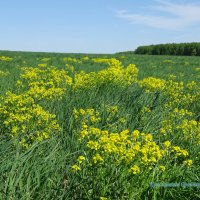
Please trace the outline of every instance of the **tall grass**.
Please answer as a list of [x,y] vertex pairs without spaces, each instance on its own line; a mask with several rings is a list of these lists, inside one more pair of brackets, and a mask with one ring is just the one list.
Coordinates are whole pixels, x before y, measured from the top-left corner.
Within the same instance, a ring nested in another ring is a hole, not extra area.
[[[77,123],[73,115],[74,108],[78,109],[83,108],[83,109],[92,108],[99,111],[101,116],[106,119],[106,106],[118,106],[119,110],[119,117],[125,117],[127,122],[118,129],[140,130],[139,131],[152,134],[158,144],[161,144],[164,136],[158,136],[162,122],[169,114],[171,109],[164,109],[164,105],[169,99],[161,92],[145,92],[145,89],[140,87],[137,83],[124,87],[110,85],[100,85],[88,90],[82,89],[75,91],[71,88],[66,91],[62,99],[57,99],[53,101],[42,100],[37,102],[44,108],[55,114],[61,129],[60,134],[52,135],[50,139],[34,143],[29,149],[23,149],[6,136],[8,133],[0,128],[0,199],[100,199],[101,196],[110,199],[200,199],[200,187],[174,187],[165,188],[161,187],[153,188],[149,183],[154,182],[178,183],[189,182],[199,183],[200,162],[199,151],[199,146],[192,141],[186,141],[181,137],[179,133],[167,136],[174,144],[179,145],[188,151],[193,162],[192,167],[186,168],[177,161],[172,164],[170,160],[165,160],[165,163],[168,168],[164,173],[157,173],[156,169],[150,173],[133,176],[128,178],[125,172],[121,174],[123,167],[119,168],[112,168],[114,163],[110,163],[110,169],[95,170],[91,172],[91,177],[86,176],[87,172],[85,171],[81,174],[73,173],[71,167],[76,161],[77,157],[85,151],[85,144],[80,142],[79,137],[80,124]],[[187,83],[193,81],[199,82],[200,78],[199,71],[195,69],[199,68],[200,58],[196,57],[150,56],[128,55],[124,56],[120,55],[88,55],[90,60],[81,64],[79,63],[71,63],[77,71],[97,72],[108,67],[106,65],[92,62],[91,58],[98,57],[115,57],[120,60],[126,66],[133,62],[139,70],[138,79],[141,80],[146,77],[155,77],[167,80],[172,75],[176,76],[176,81]],[[13,57],[13,61],[9,62],[0,61],[0,70],[9,72],[9,75],[0,78],[0,104],[3,103],[6,91],[10,90],[16,93],[22,91],[16,86],[16,82],[19,78],[21,72],[19,67],[28,66],[36,66],[40,63],[42,58],[49,57],[48,66],[53,65],[60,69],[65,68],[64,57],[81,58],[87,55],[34,53],[12,52],[0,52],[0,55]],[[200,102],[198,98],[197,100],[188,106],[176,105],[179,109],[184,108],[194,113],[194,119],[199,122]],[[109,124],[101,122],[99,125],[102,129]],[[150,108],[151,112],[142,112],[144,107]]]

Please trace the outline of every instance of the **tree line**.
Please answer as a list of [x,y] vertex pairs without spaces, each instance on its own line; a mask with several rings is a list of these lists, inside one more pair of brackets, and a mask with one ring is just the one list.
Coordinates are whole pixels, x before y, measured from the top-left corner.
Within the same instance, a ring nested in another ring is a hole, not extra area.
[[194,43],[183,43],[175,44],[177,43],[167,44],[150,45],[146,46],[139,46],[134,52],[135,54],[139,54],[156,55],[177,55],[194,56],[200,56],[200,43],[196,42],[192,42]]

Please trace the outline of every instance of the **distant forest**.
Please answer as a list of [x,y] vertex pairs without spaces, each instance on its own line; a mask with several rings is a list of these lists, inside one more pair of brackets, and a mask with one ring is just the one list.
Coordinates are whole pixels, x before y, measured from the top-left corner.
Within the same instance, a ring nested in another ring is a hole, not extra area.
[[115,53],[118,54],[137,54],[156,55],[167,55],[192,56],[200,56],[200,42],[193,42],[191,43],[183,43],[175,44],[177,43],[165,44],[160,44],[144,46],[140,46],[134,51],[127,51]]
[[135,54],[139,54],[156,55],[177,55],[194,56],[200,56],[200,42],[195,42],[191,43],[183,43],[175,44],[177,43],[167,44],[163,44],[144,46],[139,46],[134,52]]

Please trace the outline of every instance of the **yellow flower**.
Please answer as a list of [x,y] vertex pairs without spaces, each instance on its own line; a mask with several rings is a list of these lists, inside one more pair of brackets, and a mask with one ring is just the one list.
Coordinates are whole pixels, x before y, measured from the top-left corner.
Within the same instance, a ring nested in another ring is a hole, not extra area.
[[160,131],[160,133],[165,134],[168,132],[164,129],[166,128],[161,128]]
[[150,141],[148,142],[152,141],[153,137],[151,134],[146,134],[144,137],[145,141]]
[[74,164],[76,165],[71,166],[73,172],[76,172],[81,170],[81,169],[78,165]]
[[165,141],[163,144],[164,148],[169,148],[171,144],[171,142],[169,141]]
[[108,200],[108,198],[104,197],[100,197],[100,200]]
[[17,126],[13,126],[11,131],[15,136],[16,132],[17,134],[18,128]]
[[160,171],[164,172],[166,169],[166,167],[161,165],[162,166],[159,166]]
[[88,135],[88,131],[86,130],[82,130],[80,133],[81,138],[83,139],[84,137]]
[[121,123],[125,123],[126,121],[126,119],[124,118],[120,118],[119,121]]
[[139,81],[139,85],[144,88],[147,90],[145,91],[156,91],[163,90],[165,87],[165,80],[157,78],[151,77],[147,77],[149,78],[144,78],[143,80]]
[[173,149],[172,152],[176,152],[176,156],[185,156],[185,157],[189,155],[188,151],[180,148],[179,146],[173,146],[172,149]]
[[140,132],[138,130],[134,130],[131,135],[132,135],[133,139],[135,139],[136,140],[139,136]]
[[136,174],[140,173],[140,169],[137,165],[135,165],[133,166],[129,169],[130,174],[131,173]]
[[6,76],[10,73],[7,71],[1,71],[0,69],[0,77],[3,76],[1,77]]
[[86,158],[83,156],[79,156],[77,160],[80,164],[81,163],[84,161],[85,161]]
[[0,56],[0,61],[12,61],[13,59],[14,58],[4,56]]
[[38,64],[38,67],[46,67],[48,65],[45,63],[41,63],[43,64]]
[[81,115],[85,115],[85,113],[86,113],[84,109],[81,108],[79,111],[79,112]]
[[[4,105],[2,108],[0,105],[0,109],[4,119],[3,125],[9,130],[11,137],[15,137],[19,139],[19,143],[24,147],[30,147],[33,143],[37,141],[41,141],[49,138],[51,134],[56,133],[61,129],[55,119],[56,116],[43,109],[40,105],[36,104],[33,98],[26,94],[17,95],[8,91],[6,94],[4,101]],[[35,124],[33,128],[33,123]]]
[[90,140],[87,144],[87,148],[88,147],[91,149],[98,150],[100,147],[99,143],[91,140],[91,142]]
[[97,153],[94,157],[93,155],[93,161],[96,165],[97,162],[103,162],[103,158],[98,154]]
[[193,161],[191,160],[186,160],[182,163],[188,166],[189,168],[193,163]]
[[[93,59],[94,62],[102,63],[106,63],[109,67],[98,72],[94,72],[86,73],[82,71],[82,72],[75,74],[73,89],[78,90],[76,89],[87,88],[94,88],[94,87],[99,85],[104,84],[118,85],[124,87],[136,82],[136,78],[137,76],[138,70],[135,66],[131,64],[129,65],[125,68],[119,60],[115,59],[108,59],[96,58],[98,59]],[[110,112],[113,114],[115,113]]]
[[145,106],[144,108],[143,106],[142,113],[147,113],[151,112],[151,109],[150,108]]

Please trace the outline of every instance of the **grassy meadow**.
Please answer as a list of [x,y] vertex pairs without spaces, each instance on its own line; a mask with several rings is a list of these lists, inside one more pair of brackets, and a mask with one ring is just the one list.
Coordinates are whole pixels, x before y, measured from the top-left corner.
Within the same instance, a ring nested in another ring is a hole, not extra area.
[[200,57],[135,55],[127,54],[99,55],[48,53],[35,53],[0,51],[0,199],[4,200],[31,199],[73,199],[105,200],[164,199],[200,199],[200,128],[199,124],[200,114]]

